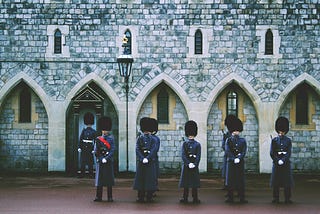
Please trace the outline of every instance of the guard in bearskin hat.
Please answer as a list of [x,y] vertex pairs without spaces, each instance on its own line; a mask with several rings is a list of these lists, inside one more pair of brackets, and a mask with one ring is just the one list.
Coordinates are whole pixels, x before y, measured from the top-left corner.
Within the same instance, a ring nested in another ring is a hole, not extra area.
[[229,130],[233,122],[233,121],[237,119],[237,117],[231,114],[230,114],[225,118],[224,123],[224,124],[227,129],[225,132],[222,128],[223,137],[222,142],[222,147],[221,147],[224,152],[224,159],[222,169],[222,176],[223,182],[224,184],[223,189],[226,189],[225,182],[226,171],[227,165],[227,153],[225,151],[225,147],[226,139],[230,137],[231,135],[230,131]]
[[110,133],[112,126],[112,120],[108,117],[103,117],[99,119],[99,128],[101,131],[102,135],[96,138],[95,149],[94,148],[96,159],[96,172],[95,185],[97,188],[95,202],[101,202],[102,200],[103,186],[107,186],[107,192],[108,202],[113,202],[112,191],[112,187],[114,184],[114,171],[113,167],[114,163],[113,157],[115,149],[114,137]]
[[246,140],[238,135],[243,131],[243,125],[240,119],[236,118],[230,123],[228,128],[231,136],[227,138],[225,148],[227,155],[227,163],[226,180],[226,184],[228,191],[226,203],[234,203],[234,190],[237,190],[240,199],[240,203],[245,203],[249,202],[245,198],[245,163],[244,159],[246,154],[247,147]]
[[93,176],[93,154],[94,141],[96,132],[97,131],[91,127],[94,123],[94,115],[89,112],[87,112],[84,116],[84,124],[87,126],[82,131],[80,135],[80,138],[78,146],[78,151],[80,154],[81,168],[80,177],[83,177],[85,173],[85,167],[88,166],[89,173],[92,178]]
[[153,129],[152,122],[151,118],[143,117],[140,121],[140,129],[142,133],[137,139],[136,144],[136,172],[133,187],[133,189],[138,191],[138,197],[137,202],[152,202],[153,200],[153,193],[157,190],[156,179],[157,181],[156,172],[156,155],[157,151],[156,142],[155,138],[150,134],[154,131]]
[[273,198],[272,203],[279,203],[279,191],[280,187],[284,188],[285,203],[292,203],[291,198],[291,189],[293,185],[293,179],[292,172],[290,164],[290,160],[292,147],[291,139],[286,136],[286,135],[289,130],[289,122],[287,118],[283,117],[278,117],[275,123],[275,129],[278,134],[278,136],[272,139],[270,151],[270,155],[273,161],[273,165],[271,179],[271,185],[273,188]]
[[181,174],[179,183],[179,187],[184,189],[183,193],[183,197],[180,199],[180,203],[188,203],[189,188],[192,188],[193,203],[197,204],[201,202],[198,197],[198,188],[200,188],[199,164],[201,157],[201,146],[199,142],[195,140],[198,131],[197,122],[190,120],[185,123],[185,136],[188,138],[183,142],[182,149],[182,156],[183,164],[181,170]]

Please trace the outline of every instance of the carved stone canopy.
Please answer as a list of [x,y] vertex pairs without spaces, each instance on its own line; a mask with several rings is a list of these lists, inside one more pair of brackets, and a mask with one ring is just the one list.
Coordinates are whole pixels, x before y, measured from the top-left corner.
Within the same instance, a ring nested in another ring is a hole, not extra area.
[[88,85],[84,88],[84,89],[79,92],[73,99],[74,103],[80,104],[85,103],[102,103],[104,98],[98,93],[94,90]]

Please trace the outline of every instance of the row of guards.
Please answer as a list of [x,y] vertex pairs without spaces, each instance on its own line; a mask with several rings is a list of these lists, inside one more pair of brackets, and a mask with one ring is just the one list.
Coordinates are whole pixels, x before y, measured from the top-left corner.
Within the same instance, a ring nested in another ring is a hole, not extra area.
[[[78,151],[81,153],[81,171],[80,178],[84,176],[86,166],[88,165],[89,175],[94,177],[93,168],[93,161],[95,168],[95,179],[96,193],[95,202],[102,202],[103,187],[107,186],[107,197],[108,202],[113,202],[112,189],[115,182],[113,164],[113,157],[115,149],[115,143],[113,135],[111,134],[112,122],[109,117],[101,117],[98,122],[102,134],[97,137],[96,130],[91,127],[94,123],[94,116],[90,113],[84,114],[84,122],[86,126],[81,132]],[[147,117],[140,118],[140,132],[136,142],[136,171],[133,185],[133,189],[137,191],[137,202],[153,202],[155,193],[158,189],[159,167],[158,153],[160,146],[160,138],[156,135],[158,131],[158,123],[156,119]],[[225,119],[225,124],[227,128],[227,132],[223,134],[222,147],[225,153],[222,174],[224,181],[224,187],[227,191],[227,195],[226,203],[234,203],[234,191],[237,191],[241,203],[249,203],[245,198],[245,157],[247,149],[247,144],[245,139],[239,135],[243,130],[243,124],[241,120],[233,115],[228,115]],[[271,139],[270,154],[273,161],[273,166],[270,184],[273,189],[273,203],[279,203],[279,191],[282,186],[284,189],[285,203],[292,203],[291,198],[291,189],[293,185],[293,179],[290,161],[292,146],[291,139],[286,136],[289,129],[289,122],[287,118],[283,117],[279,117],[275,123],[275,130],[279,135]],[[180,203],[188,203],[189,189],[192,191],[192,203],[199,204],[198,189],[200,186],[199,163],[201,158],[201,144],[195,138],[198,132],[197,123],[192,120],[185,122],[185,136],[181,151],[182,163],[179,187],[183,189],[183,193]]]

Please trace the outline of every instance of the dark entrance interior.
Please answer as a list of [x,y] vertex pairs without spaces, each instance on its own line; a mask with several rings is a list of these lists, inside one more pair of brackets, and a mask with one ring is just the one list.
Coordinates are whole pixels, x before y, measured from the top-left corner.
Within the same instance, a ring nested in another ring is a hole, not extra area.
[[80,168],[80,155],[78,149],[79,138],[82,130],[85,126],[83,120],[83,115],[87,112],[91,112],[95,117],[95,123],[93,127],[97,130],[97,135],[101,135],[101,131],[99,129],[96,124],[98,120],[101,116],[109,116],[112,120],[112,134],[114,135],[116,146],[116,150],[114,156],[114,166],[115,172],[118,172],[118,118],[113,104],[109,98],[101,88],[96,84],[96,83],[92,82],[88,84],[77,93],[72,100],[67,113],[66,128],[67,132],[66,137],[66,170],[68,174],[75,175],[79,172]]

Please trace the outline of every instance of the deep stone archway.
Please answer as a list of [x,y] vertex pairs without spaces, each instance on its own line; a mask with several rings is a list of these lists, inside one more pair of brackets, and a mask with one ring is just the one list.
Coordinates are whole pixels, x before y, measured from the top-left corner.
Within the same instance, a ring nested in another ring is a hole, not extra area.
[[115,172],[119,171],[118,170],[118,132],[119,134],[118,125],[118,117],[115,108],[113,104],[110,100],[108,96],[96,83],[92,81],[84,86],[72,99],[72,100],[67,111],[66,133],[66,171],[69,173],[74,174],[78,172],[80,166],[79,163],[79,154],[77,150],[81,131],[85,126],[83,120],[83,116],[86,112],[90,112],[94,115],[95,119],[95,123],[93,126],[97,131],[97,135],[101,135],[101,131],[97,125],[98,119],[102,116],[109,116],[112,120],[112,133],[115,137],[116,149],[114,156],[114,164]]
[[[184,135],[184,124],[188,119],[187,110],[183,104],[183,102],[171,87],[163,81],[153,89],[143,102],[139,111],[136,123],[139,124],[140,119],[143,117],[150,117],[158,119],[159,125],[159,130],[157,134],[161,142],[160,149],[158,153],[159,157],[159,161],[160,171],[164,173],[175,172],[179,171],[181,166],[181,147],[183,142],[182,138]],[[163,91],[167,92],[168,98],[168,109],[166,110],[163,109],[166,113],[168,117],[168,121],[161,121],[161,116],[158,112],[159,107],[164,107],[158,102],[162,102],[158,99],[158,95]]]
[[[5,96],[1,98],[0,119],[0,169],[3,171],[28,172],[46,172],[48,168],[48,115],[44,104],[36,91],[35,92],[26,80],[18,78],[12,86]],[[21,92],[27,92],[31,96],[23,97],[24,93]],[[27,102],[29,106],[26,106]],[[27,117],[22,117],[27,115]]]
[[226,105],[227,95],[229,91],[235,91],[237,94],[238,104],[238,111],[237,115],[242,122],[243,122],[244,128],[243,132],[240,135],[245,138],[247,143],[246,166],[246,170],[253,172],[259,172],[259,151],[258,130],[258,126],[257,113],[252,102],[250,98],[244,90],[235,82],[231,81],[220,93],[213,104],[210,111],[208,115],[208,128],[207,132],[208,138],[208,171],[218,171],[222,169],[224,152],[222,148],[222,144],[223,134],[222,130],[227,131],[224,125],[224,120],[226,116]]

